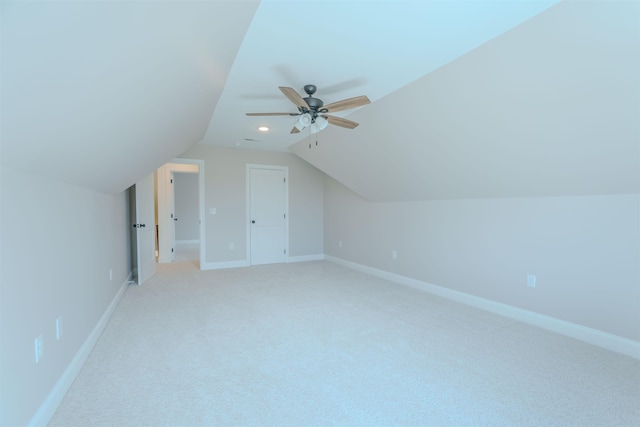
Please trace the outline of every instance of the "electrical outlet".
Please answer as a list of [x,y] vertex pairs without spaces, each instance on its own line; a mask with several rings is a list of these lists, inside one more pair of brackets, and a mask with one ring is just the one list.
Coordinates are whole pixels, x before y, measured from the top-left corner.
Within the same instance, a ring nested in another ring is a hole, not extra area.
[[35,349],[35,363],[39,363],[42,358],[43,354],[43,335],[40,335],[40,336],[36,338],[34,343]]
[[109,274],[109,280],[112,281],[113,279],[113,272],[111,268],[110,267]]
[[527,286],[530,287],[535,288],[536,286],[536,276],[534,275],[529,274],[528,276],[527,274]]
[[342,241],[339,241],[338,244],[339,247],[341,248],[343,246]]
[[230,244],[229,242],[229,250],[233,250],[235,249],[235,245],[232,241]]
[[59,316],[56,320],[56,340],[60,340],[63,334],[63,316]]
[[397,252],[398,251],[394,250],[392,252],[392,257],[393,259],[397,259]]

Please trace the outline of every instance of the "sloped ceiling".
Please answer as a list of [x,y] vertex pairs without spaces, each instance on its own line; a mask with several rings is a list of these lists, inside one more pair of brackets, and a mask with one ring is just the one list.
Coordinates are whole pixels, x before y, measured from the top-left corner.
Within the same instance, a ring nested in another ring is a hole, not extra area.
[[[1,165],[106,192],[118,192],[196,144],[293,152],[368,199],[377,201],[631,193],[639,191],[639,7],[636,1],[314,1],[216,1],[2,2]],[[369,106],[336,114],[361,123],[354,131],[331,126],[314,137],[290,134],[292,117],[258,118],[244,116],[245,112],[296,110],[276,87],[289,85],[299,91],[308,83],[318,85],[317,96],[328,102],[364,94],[373,101]],[[260,123],[272,128],[268,134],[257,133]]]
[[215,1],[175,2],[171,1],[23,2],[2,1],[2,165],[105,192],[120,192],[203,138],[239,47],[258,5],[257,1]]
[[[558,0],[512,1],[415,0],[411,1],[276,1],[262,1],[244,39],[204,139],[203,144],[265,150],[287,150],[289,146],[303,138],[304,134],[289,134],[297,118],[289,116],[265,117],[246,117],[246,112],[297,112],[296,107],[278,90],[278,86],[292,87],[304,96],[303,88],[307,83],[318,86],[315,96],[327,103],[365,94],[374,102],[527,20],[554,4]],[[271,130],[267,133],[258,132],[259,125],[267,125]],[[335,116],[346,116],[353,111],[335,113]]]
[[349,118],[362,124],[351,132],[330,128],[293,146],[294,152],[367,199],[377,201],[502,197],[552,196],[633,193],[640,192],[640,11],[638,2],[562,2],[528,21],[399,90],[353,113]]

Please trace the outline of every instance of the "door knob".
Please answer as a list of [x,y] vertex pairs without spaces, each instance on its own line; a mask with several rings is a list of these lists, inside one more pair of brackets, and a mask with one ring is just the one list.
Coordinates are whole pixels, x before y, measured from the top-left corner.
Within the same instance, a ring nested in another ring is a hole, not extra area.
[[252,220],[251,223],[254,224],[255,224],[255,220]]

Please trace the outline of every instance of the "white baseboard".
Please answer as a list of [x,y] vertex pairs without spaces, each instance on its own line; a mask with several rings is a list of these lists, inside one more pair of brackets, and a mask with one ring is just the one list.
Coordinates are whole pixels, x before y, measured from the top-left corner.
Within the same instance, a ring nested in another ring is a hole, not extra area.
[[193,240],[176,240],[175,243],[178,244],[197,244],[201,242],[197,239]]
[[632,340],[598,330],[515,307],[432,284],[338,258],[325,254],[323,259],[387,280],[415,288],[452,300],[500,315],[547,330],[558,333],[625,355],[640,359],[640,343]]
[[122,298],[133,275],[129,274],[127,280],[123,283],[115,296],[90,334],[54,386],[29,423],[28,426],[46,426],[62,401],[64,397],[86,361],[106,326],[119,302]]
[[217,262],[213,262],[204,264],[204,268],[201,270],[211,270],[224,269],[235,268],[246,267],[250,266],[249,261],[247,260],[236,260],[238,261]]
[[324,254],[316,254],[314,255],[290,256],[286,258],[286,263],[302,262],[313,261],[324,260]]
[[[234,268],[249,267],[251,263],[247,260],[236,260],[238,261],[216,262],[208,263],[204,264],[203,270],[212,270]],[[313,254],[315,255],[291,256],[287,257],[285,260],[286,263],[300,262],[311,261],[324,260],[324,254]]]

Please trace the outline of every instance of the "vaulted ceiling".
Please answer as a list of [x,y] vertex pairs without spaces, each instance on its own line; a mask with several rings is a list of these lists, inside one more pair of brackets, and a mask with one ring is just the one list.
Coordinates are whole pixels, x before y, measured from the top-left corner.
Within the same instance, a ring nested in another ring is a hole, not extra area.
[[[105,192],[121,191],[146,174],[196,144],[267,150],[291,151],[366,198],[377,201],[634,193],[640,192],[640,7],[636,1],[504,1],[219,1],[201,2],[2,2],[2,131],[2,166],[15,168]],[[335,114],[361,123],[353,130],[331,126],[316,135],[289,133],[296,117],[247,117],[244,112],[297,111],[277,86],[289,86],[301,92],[305,83],[318,85],[316,96],[328,103],[358,95],[368,95],[372,104]],[[256,131],[259,124],[271,127],[267,134]]]
[[38,174],[104,192],[115,192],[123,190],[202,139],[226,82],[235,57],[259,3],[255,1],[105,1],[89,2],[69,1],[24,2],[2,1],[2,94],[2,165]]
[[554,196],[636,193],[640,192],[640,3],[626,2],[562,2],[528,21],[349,116],[362,124],[350,133],[332,127],[317,135],[319,146],[315,146],[315,138],[293,145],[293,151],[367,199],[375,201]]

